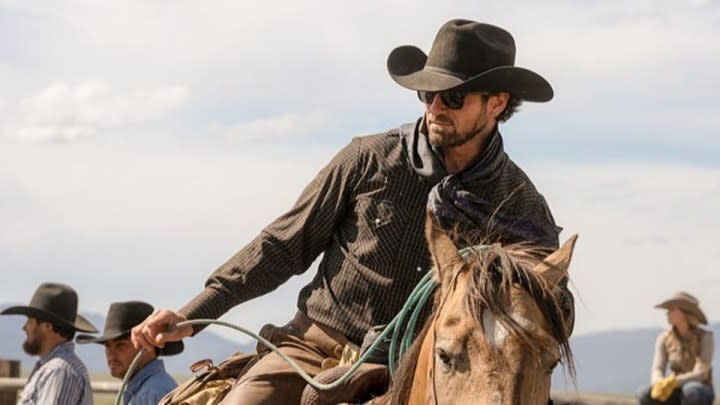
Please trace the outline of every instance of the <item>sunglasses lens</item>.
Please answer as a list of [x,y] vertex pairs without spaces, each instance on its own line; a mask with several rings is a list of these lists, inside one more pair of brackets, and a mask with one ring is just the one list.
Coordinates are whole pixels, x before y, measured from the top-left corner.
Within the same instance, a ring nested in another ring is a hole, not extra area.
[[433,101],[437,93],[432,92],[418,91],[417,93],[419,98],[423,103],[428,104],[432,104]]
[[452,90],[454,91],[447,91],[438,93],[434,92],[417,91],[418,97],[423,103],[428,104],[432,104],[434,100],[436,95],[440,96],[442,101],[445,105],[447,107],[451,109],[460,109],[463,107],[465,96],[468,94],[464,91]]
[[448,108],[453,109],[458,109],[462,108],[463,104],[466,94],[466,92],[462,91],[449,91],[441,93],[442,101]]

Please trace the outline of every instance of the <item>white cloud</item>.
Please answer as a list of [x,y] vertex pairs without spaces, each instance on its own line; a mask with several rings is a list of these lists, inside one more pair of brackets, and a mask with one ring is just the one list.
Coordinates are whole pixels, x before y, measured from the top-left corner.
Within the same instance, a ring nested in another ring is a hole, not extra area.
[[[580,234],[571,275],[578,293],[577,310],[577,333],[609,329],[663,325],[663,313],[651,309],[654,304],[677,290],[684,289],[696,294],[707,308],[720,307],[720,299],[715,292],[720,283],[716,270],[717,255],[716,236],[720,231],[720,168],[696,168],[672,165],[607,165],[556,166],[531,169],[550,203],[559,224],[565,226],[564,238],[575,232]],[[710,316],[715,320],[720,319],[718,314]]]
[[84,82],[79,84],[55,83],[40,91],[19,101],[3,124],[2,131],[7,136],[30,141],[54,141],[69,142],[85,137],[96,135],[104,130],[120,128],[155,118],[171,112],[186,102],[188,98],[188,90],[181,86],[176,86],[152,89],[140,89],[128,92],[115,91],[109,84],[97,82]]
[[[162,307],[178,307],[198,292],[210,272],[251,239],[263,226],[289,208],[305,185],[340,146],[302,148],[286,144],[164,142],[138,145],[114,137],[103,142],[86,142],[59,148],[48,145],[11,144],[0,149],[0,200],[3,208],[0,212],[0,265],[19,270],[17,283],[34,286],[49,277],[60,277],[70,283],[85,286],[83,299],[88,307],[102,313],[109,299],[119,300],[147,296],[149,287],[170,273],[174,276],[166,291],[152,291],[152,300]],[[720,170],[668,165],[541,165],[525,167],[549,202],[558,223],[565,227],[562,237],[580,233],[571,274],[577,294],[577,333],[663,324],[662,312],[652,310],[652,304],[680,288],[696,294],[707,308],[720,307],[720,298],[714,292],[720,284],[715,269],[720,256],[716,247],[716,235],[720,233]],[[297,292],[310,273],[267,297],[234,310],[230,318],[255,328],[270,320],[263,306],[272,305],[272,321],[281,322],[294,311]],[[15,283],[0,292],[8,300],[26,300]],[[718,315],[708,311],[712,320],[719,320]]]
[[301,138],[327,126],[331,121],[330,115],[324,112],[318,111],[307,113],[292,113],[279,116],[237,123],[229,127],[226,132],[233,138],[241,140],[280,140],[288,138]]
[[[0,201],[0,261],[18,270],[21,285],[33,285],[53,275],[88,285],[86,299],[104,313],[109,295],[119,300],[138,293],[164,274],[173,273],[172,293],[155,297],[159,305],[177,307],[198,290],[206,274],[293,202],[299,190],[344,141],[329,135],[351,136],[366,131],[380,131],[413,118],[422,108],[412,94],[394,84],[385,71],[386,54],[398,44],[415,44],[427,51],[441,22],[460,15],[508,27],[518,42],[518,63],[546,75],[557,92],[552,103],[528,106],[508,126],[583,139],[603,151],[617,150],[625,163],[641,160],[624,147],[644,144],[672,152],[689,144],[704,152],[719,148],[720,113],[712,84],[720,82],[720,8],[715,1],[640,0],[515,2],[511,4],[456,0],[439,8],[432,1],[298,2],[244,2],[221,0],[209,6],[190,0],[168,2],[75,0],[34,2],[0,0],[0,19],[7,34],[0,38]],[[589,164],[609,156],[580,156],[555,138],[544,147],[554,153],[534,159],[539,165],[529,170],[567,232],[581,233],[573,276],[578,289],[578,333],[663,321],[650,305],[679,287],[696,293],[709,306],[720,307],[712,265],[720,259],[712,240],[718,234],[718,170],[668,165]],[[294,285],[263,302],[292,311],[298,286]],[[236,319],[258,326],[261,304],[251,303]],[[322,140],[336,144],[331,148],[319,148],[311,135],[328,128]],[[13,285],[0,292],[6,299],[27,300]],[[576,165],[554,164],[560,155],[584,161]],[[286,144],[255,141],[296,139]],[[685,149],[685,161],[692,165],[693,155]],[[43,142],[10,142],[10,138]],[[67,143],[62,149],[46,142]]]
[[[292,205],[301,189],[333,154],[335,148],[308,148],[299,153],[296,146],[252,144],[221,145],[168,142],[164,140],[139,145],[120,138],[108,138],[59,147],[43,144],[7,144],[0,148],[0,230],[0,267],[12,270],[16,276],[11,284],[0,286],[0,295],[6,301],[26,301],[34,286],[49,279],[62,280],[81,290],[82,307],[102,313],[111,300],[148,299],[158,306],[176,308],[197,292],[206,276],[257,233],[265,225]],[[295,280],[273,297],[272,309],[253,312],[264,316],[250,316],[242,323],[255,328],[268,321],[282,322],[294,311],[295,297],[303,281]],[[159,283],[166,287],[162,290],[152,289]]]
[[[657,74],[663,72],[681,71],[689,67],[678,66],[679,59],[691,64],[699,63],[707,67],[707,63],[720,60],[716,50],[720,49],[720,44],[706,42],[702,38],[713,38],[719,36],[714,22],[720,12],[718,8],[704,9],[688,6],[680,2],[642,1],[630,3],[618,1],[588,3],[566,2],[556,2],[541,5],[543,14],[553,14],[563,24],[547,24],[546,20],[538,19],[524,27],[518,24],[523,42],[518,43],[519,57],[524,58],[529,56],[554,69],[560,69],[585,76],[607,73],[620,74],[624,84],[632,84],[638,80],[643,81],[649,77],[655,79]],[[522,23],[540,10],[526,6],[519,17]],[[674,84],[678,78],[667,77]],[[638,76],[642,69],[645,76]]]
[[[559,0],[547,2],[519,2],[501,6],[478,1],[455,1],[438,10],[432,2],[386,1],[347,2],[321,1],[308,4],[289,1],[268,3],[220,0],[211,7],[192,1],[157,2],[129,1],[124,3],[79,1],[32,3],[6,0],[6,7],[23,11],[17,27],[11,26],[9,36],[26,45],[9,60],[15,70],[1,76],[0,88],[15,88],[17,83],[47,83],[58,80],[75,82],[87,77],[102,77],[102,81],[126,88],[150,88],[159,81],[181,83],[193,89],[193,109],[201,113],[174,117],[176,122],[197,128],[217,122],[234,123],[240,111],[246,121],[259,120],[293,111],[326,111],[333,116],[362,114],[387,124],[388,117],[397,116],[391,125],[407,120],[413,97],[392,83],[385,71],[385,59],[392,48],[401,44],[415,44],[427,50],[441,21],[460,16],[492,22],[508,28],[517,38],[518,62],[547,76],[558,94],[543,117],[554,125],[571,125],[574,133],[588,127],[599,128],[595,138],[614,143],[632,133],[632,140],[678,145],[677,130],[699,143],[719,146],[713,134],[720,126],[713,88],[708,83],[720,82],[720,34],[715,23],[720,16],[720,8],[714,2],[661,0],[578,2]],[[81,125],[65,127],[66,137],[80,136],[90,130]],[[46,137],[47,127],[32,130],[30,136]],[[28,70],[28,65],[44,69]]]

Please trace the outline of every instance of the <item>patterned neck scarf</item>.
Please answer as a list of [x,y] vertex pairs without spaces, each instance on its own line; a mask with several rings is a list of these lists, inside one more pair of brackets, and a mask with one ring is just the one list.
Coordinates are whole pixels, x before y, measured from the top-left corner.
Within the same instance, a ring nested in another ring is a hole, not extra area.
[[417,174],[428,181],[436,184],[432,189],[428,197],[428,208],[438,219],[443,227],[449,228],[451,224],[461,223],[478,224],[486,224],[496,208],[488,201],[464,189],[464,184],[480,182],[485,184],[489,184],[502,174],[504,166],[508,163],[508,157],[504,151],[502,136],[495,127],[483,152],[467,167],[455,174],[448,174],[444,166],[440,153],[431,146],[426,135],[424,125],[424,119],[420,118],[415,124],[408,124],[400,128],[413,168]]
[[429,144],[423,117],[415,123],[401,126],[400,133],[412,167],[419,176],[434,185],[428,196],[428,210],[434,214],[443,228],[452,229],[457,226],[461,232],[476,240],[479,235],[482,243],[506,243],[525,242],[544,247],[557,248],[557,235],[562,228],[556,226],[546,206],[539,206],[537,202],[543,198],[537,193],[522,172],[513,165],[504,150],[502,136],[495,126],[484,149],[478,157],[465,168],[455,174],[448,174],[443,163],[441,154]]

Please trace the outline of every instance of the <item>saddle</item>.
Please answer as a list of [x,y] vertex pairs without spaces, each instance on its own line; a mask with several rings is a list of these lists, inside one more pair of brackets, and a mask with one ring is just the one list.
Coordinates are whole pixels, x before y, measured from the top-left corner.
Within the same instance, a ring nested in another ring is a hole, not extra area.
[[[391,380],[388,367],[381,364],[363,363],[351,377],[338,387],[328,390],[319,390],[309,385],[305,387],[300,401],[300,405],[325,405],[366,403],[386,392]],[[315,380],[321,383],[330,383],[337,380],[353,366],[347,365],[330,368],[316,375]]]
[[177,387],[160,400],[158,405],[218,405],[232,388],[237,378],[253,365],[259,358],[258,354],[238,352],[216,366],[208,359],[198,361],[191,366],[191,371],[199,374]]

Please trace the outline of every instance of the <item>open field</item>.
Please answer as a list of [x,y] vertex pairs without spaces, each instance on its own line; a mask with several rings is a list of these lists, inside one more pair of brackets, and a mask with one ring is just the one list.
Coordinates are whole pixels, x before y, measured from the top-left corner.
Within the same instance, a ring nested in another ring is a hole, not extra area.
[[114,404],[115,396],[111,395],[103,394],[98,394],[94,395],[94,405],[112,405]]
[[[563,392],[553,392],[552,397],[556,405],[634,405],[637,403],[633,394],[614,394]],[[97,405],[112,405],[116,395],[104,393],[95,393],[93,402]],[[91,379],[95,382],[109,382],[120,383],[117,379],[112,378],[108,373],[91,373]],[[173,376],[180,383],[184,382],[190,377],[186,375],[180,376]],[[714,405],[720,405],[720,400],[716,400]]]
[[[591,394],[575,393],[554,393],[553,396],[554,403],[557,405],[636,405],[637,403],[632,395]],[[114,400],[113,396],[104,394],[102,395],[95,395],[95,405],[112,405]],[[720,400],[716,400],[714,405],[720,405]]]
[[[611,394],[573,393],[553,393],[552,397],[555,405],[636,405],[637,401],[634,396],[631,394],[624,395],[620,394],[615,395]],[[716,399],[713,405],[720,405],[720,399]]]
[[556,405],[634,405],[638,403],[631,394],[626,395],[600,394],[570,393],[554,393],[552,396],[553,400]]
[[[553,392],[552,397],[556,405],[633,405],[637,403],[633,394],[613,394],[565,392]],[[93,402],[97,405],[113,405],[116,395],[107,393],[95,393]],[[119,385],[119,380],[113,378],[107,373],[91,373],[91,378],[94,384],[105,382]],[[175,375],[174,377],[180,384],[191,377],[187,375],[180,376]],[[720,405],[720,400],[716,400],[714,405]],[[27,376],[23,371],[24,376]]]

